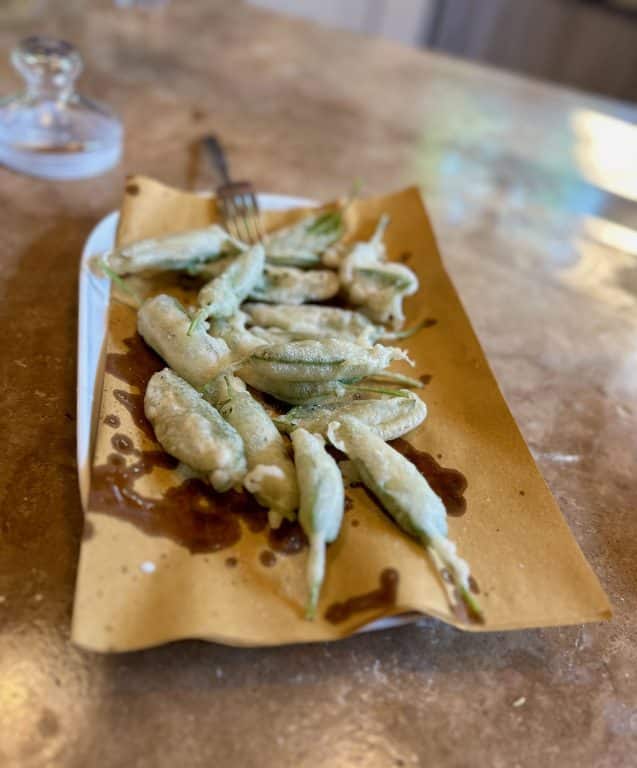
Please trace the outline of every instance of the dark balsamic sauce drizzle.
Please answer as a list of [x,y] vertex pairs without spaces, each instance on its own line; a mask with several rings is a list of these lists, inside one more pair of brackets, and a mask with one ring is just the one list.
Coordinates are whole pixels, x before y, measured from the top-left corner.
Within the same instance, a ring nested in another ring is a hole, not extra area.
[[268,535],[268,542],[271,549],[280,554],[292,555],[300,552],[308,546],[308,539],[298,522],[291,522],[284,519],[278,529],[270,529]]
[[109,353],[106,357],[105,367],[106,371],[120,380],[134,387],[143,394],[152,375],[165,367],[160,357],[147,345],[139,334],[136,333],[123,341],[128,351],[124,353]]
[[277,559],[275,554],[271,550],[267,549],[260,552],[259,557],[260,563],[265,567],[269,568],[273,567],[276,563]]
[[113,392],[114,397],[128,410],[135,425],[143,431],[150,440],[156,442],[155,435],[152,426],[145,416],[144,409],[144,394],[131,393],[121,389],[115,389]]
[[90,502],[91,511],[108,514],[133,524],[149,535],[167,537],[195,553],[219,551],[235,545],[241,538],[241,519],[252,530],[264,530],[267,520],[265,510],[257,505],[253,498],[245,492],[230,491],[224,494],[217,494],[205,483],[198,479],[189,479],[177,486],[169,489],[159,498],[145,496],[135,489],[135,481],[142,476],[150,474],[155,467],[174,469],[178,463],[163,451],[140,451],[133,449],[137,460],[128,466],[122,453],[110,454],[105,465],[94,466]]
[[388,443],[395,449],[412,462],[427,481],[436,494],[441,498],[449,515],[454,516],[462,516],[466,511],[466,500],[463,495],[467,487],[466,477],[456,469],[442,467],[431,454],[417,449],[405,440],[400,438]]
[[127,436],[120,433],[117,433],[111,437],[111,446],[117,451],[123,454],[129,454],[140,455],[140,452],[135,449],[132,440]]
[[105,369],[111,375],[137,389],[137,394],[120,389],[114,389],[113,395],[129,412],[133,421],[146,435],[151,441],[156,442],[155,436],[151,425],[144,414],[144,395],[148,382],[152,375],[164,367],[162,360],[148,347],[139,334],[135,334],[123,341],[128,351],[124,353],[110,353],[106,356]]
[[457,588],[453,588],[453,601],[451,607],[452,612],[458,620],[466,624],[484,624],[485,622],[484,618],[481,614],[474,611],[471,606],[461,599]]
[[[176,487],[169,488],[160,498],[145,496],[135,489],[135,481],[142,476],[150,474],[155,467],[174,469],[178,462],[162,451],[138,451],[124,435],[114,435],[112,441],[116,452],[109,455],[106,464],[94,466],[92,477],[90,507],[92,512],[108,514],[131,523],[149,535],[168,537],[194,553],[213,552],[233,546],[241,539],[241,520],[251,532],[258,533],[267,529],[267,512],[246,491],[229,491],[223,494],[216,494],[211,487],[199,479],[188,479]],[[298,524],[284,522],[280,528],[268,533],[269,547],[282,554],[289,555],[298,554],[308,543]],[[124,455],[136,456],[136,461],[128,466]]]
[[385,568],[380,575],[380,585],[376,590],[357,596],[352,597],[343,602],[335,602],[328,607],[325,613],[325,619],[334,625],[348,620],[355,614],[371,610],[386,609],[394,606],[396,602],[400,577],[398,571],[393,568]]
[[[178,461],[161,450],[140,451],[126,435],[117,432],[110,440],[114,451],[107,458],[107,463],[93,467],[90,501],[91,511],[110,515],[129,522],[150,535],[170,538],[194,553],[213,552],[231,547],[239,541],[242,533],[241,522],[254,534],[267,529],[267,513],[246,491],[234,491],[218,494],[202,480],[189,478],[176,487],[169,488],[160,498],[145,496],[135,488],[136,479],[151,473],[156,468],[175,469]],[[164,367],[160,359],[137,334],[124,340],[127,352],[107,354],[106,371],[138,390],[138,394],[115,389],[113,394],[129,411],[134,421],[152,441],[156,442],[152,427],[145,417],[143,407],[144,392],[151,376]],[[279,529],[268,533],[270,548],[281,554],[292,555],[302,551],[308,542],[298,524],[285,521]],[[237,558],[228,558],[227,565],[234,568]],[[134,457],[133,463],[127,464],[127,457]]]

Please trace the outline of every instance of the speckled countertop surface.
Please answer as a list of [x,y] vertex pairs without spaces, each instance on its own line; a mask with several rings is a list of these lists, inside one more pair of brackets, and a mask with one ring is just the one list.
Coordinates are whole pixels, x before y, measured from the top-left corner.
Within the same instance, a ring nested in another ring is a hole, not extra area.
[[[0,425],[4,439],[0,476],[0,762],[6,768],[153,766],[269,767],[514,766],[627,766],[634,763],[637,745],[637,528],[634,465],[637,452],[637,132],[637,110],[434,56],[278,18],[231,2],[177,2],[158,14],[117,10],[109,3],[72,1],[38,12],[35,2],[1,29],[0,89],[5,93],[17,87],[6,57],[15,39],[36,29],[64,35],[78,44],[87,60],[82,89],[119,109],[126,124],[126,155],[120,169],[93,181],[48,184],[0,170],[0,318]],[[466,635],[433,621],[323,646],[241,651],[192,641],[141,653],[104,657],[82,652],[69,644],[69,623],[82,519],[74,463],[77,264],[82,244],[95,221],[117,205],[125,172],[145,172],[175,185],[207,186],[212,179],[193,149],[195,137],[212,129],[225,140],[238,175],[250,175],[262,189],[329,199],[361,176],[372,194],[416,182],[424,189],[442,252],[508,402],[577,539],[611,597],[616,613],[611,624],[478,636]]]

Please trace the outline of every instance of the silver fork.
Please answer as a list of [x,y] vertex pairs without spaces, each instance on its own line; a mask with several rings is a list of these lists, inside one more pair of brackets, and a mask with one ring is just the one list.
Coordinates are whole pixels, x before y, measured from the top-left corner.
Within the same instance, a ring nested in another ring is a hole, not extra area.
[[225,153],[216,137],[211,135],[205,137],[202,141],[222,179],[222,184],[215,189],[220,210],[225,226],[232,235],[238,239],[251,244],[263,241],[263,235],[260,220],[258,202],[253,185],[247,181],[233,181],[230,176],[228,165]]

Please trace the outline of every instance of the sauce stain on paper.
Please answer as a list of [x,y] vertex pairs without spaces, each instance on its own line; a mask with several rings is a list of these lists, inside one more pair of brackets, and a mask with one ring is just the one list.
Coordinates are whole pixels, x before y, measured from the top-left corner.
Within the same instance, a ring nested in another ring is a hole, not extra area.
[[412,462],[427,481],[436,494],[441,498],[449,515],[454,516],[462,516],[466,511],[466,500],[464,496],[468,484],[465,476],[459,470],[442,467],[431,454],[417,449],[404,439],[400,438],[388,443],[395,449]]
[[123,353],[112,352],[106,355],[105,370],[118,379],[138,389],[143,395],[147,384],[152,375],[165,367],[160,357],[147,345],[139,334],[136,333],[132,336],[124,339],[123,344],[127,347],[127,351]]
[[135,454],[139,455],[140,452],[135,449],[132,440],[127,436],[121,433],[117,433],[111,437],[111,446],[117,451],[124,454]]
[[153,429],[144,412],[144,393],[149,380],[153,374],[163,369],[164,365],[161,359],[148,347],[139,334],[134,334],[123,341],[128,350],[124,353],[112,352],[106,355],[105,370],[111,375],[137,389],[139,394],[132,393],[121,389],[115,389],[112,394],[129,412],[134,422],[152,441],[156,441]]
[[275,554],[270,550],[264,550],[260,552],[259,557],[260,562],[263,566],[268,568],[273,567],[276,563],[277,559]]
[[178,463],[163,451],[136,451],[137,460],[129,466],[121,453],[110,454],[105,464],[94,467],[91,488],[90,507],[92,512],[105,513],[131,523],[149,535],[168,537],[193,553],[213,552],[233,546],[242,538],[240,520],[253,517],[257,505],[247,493],[231,491],[222,495],[215,494],[209,486],[199,479],[188,479],[178,486],[167,489],[162,497],[145,496],[134,488],[137,479],[150,473],[156,467],[173,470]]
[[471,606],[465,603],[460,597],[457,588],[454,588],[453,593],[453,602],[451,606],[452,613],[455,615],[458,620],[466,624],[484,624],[486,619],[479,613],[475,612]]
[[291,522],[284,519],[279,528],[270,530],[268,536],[268,542],[271,549],[280,554],[293,555],[298,553],[308,546],[308,541],[306,536],[298,522]]
[[385,568],[380,575],[380,585],[376,590],[357,596],[352,597],[343,602],[336,602],[329,606],[325,614],[326,620],[333,624],[343,623],[357,613],[365,612],[371,610],[380,610],[392,607],[396,603],[400,578],[398,571],[393,568]]
[[128,410],[134,423],[138,427],[155,443],[156,439],[152,426],[146,417],[144,411],[144,395],[132,393],[116,388],[113,392],[114,397]]
[[[240,540],[242,533],[241,521],[253,534],[267,530],[267,512],[245,491],[229,491],[219,495],[206,483],[196,478],[190,478],[167,490],[159,497],[145,495],[135,488],[136,480],[152,473],[155,468],[173,470],[179,462],[161,450],[138,450],[129,436],[118,432],[111,436],[113,451],[104,464],[93,466],[90,500],[90,511],[111,515],[131,523],[149,535],[167,537],[194,553],[213,552],[231,547]],[[144,393],[150,377],[165,365],[137,333],[123,341],[127,351],[123,353],[109,353],[106,358],[106,371],[138,391],[138,395],[118,388],[112,394],[130,413],[135,424],[152,440],[156,441],[153,429],[144,412]],[[268,534],[270,549],[282,554],[293,555],[307,547],[307,540],[298,524],[284,521],[280,528]],[[227,565],[234,568],[237,558],[228,558]],[[265,559],[276,558],[271,551]],[[116,426],[112,418],[108,425]]]

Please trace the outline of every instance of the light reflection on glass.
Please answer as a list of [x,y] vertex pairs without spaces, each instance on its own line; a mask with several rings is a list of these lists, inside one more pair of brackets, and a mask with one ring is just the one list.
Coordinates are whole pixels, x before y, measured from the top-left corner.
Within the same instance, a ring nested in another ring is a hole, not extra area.
[[574,155],[582,175],[593,184],[616,195],[637,201],[637,127],[623,120],[590,110],[576,110],[570,118],[576,138]]

